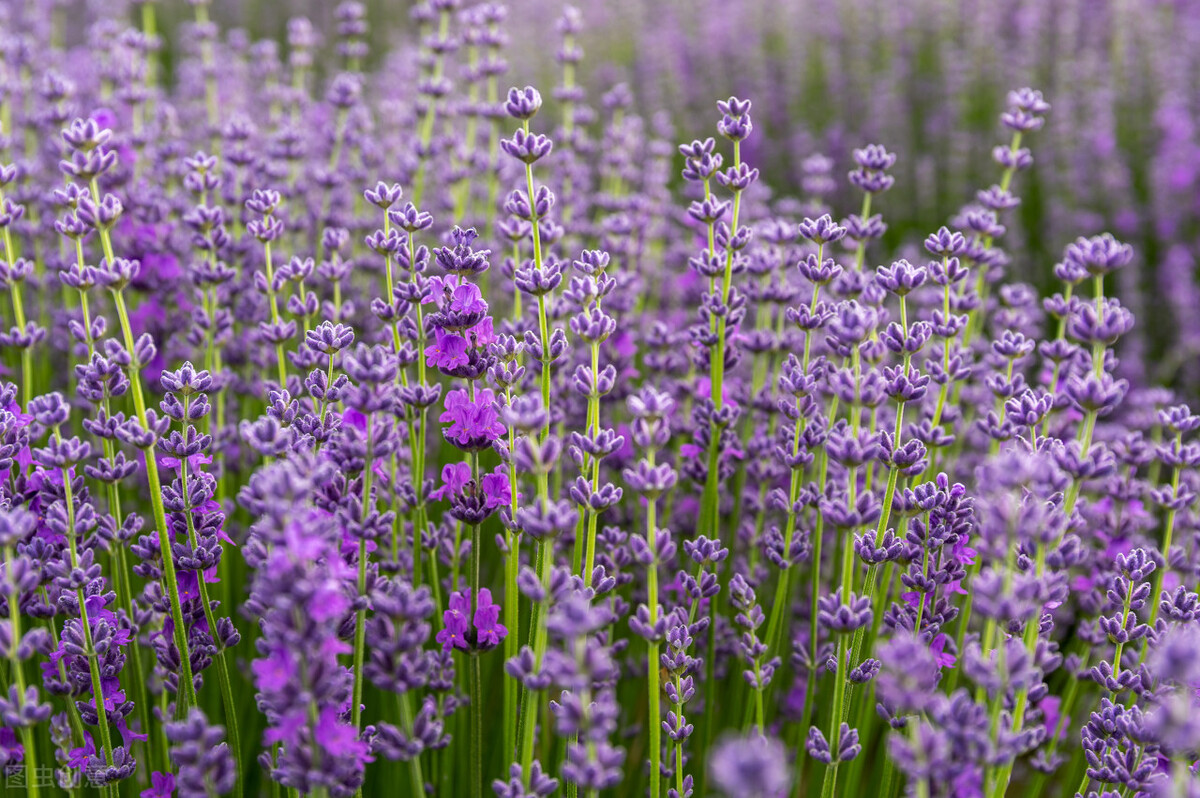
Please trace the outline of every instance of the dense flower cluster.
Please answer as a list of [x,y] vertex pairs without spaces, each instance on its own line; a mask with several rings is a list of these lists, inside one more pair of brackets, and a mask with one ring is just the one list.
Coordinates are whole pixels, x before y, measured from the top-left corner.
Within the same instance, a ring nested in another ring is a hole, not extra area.
[[[798,185],[772,174],[759,143],[768,115],[739,95],[716,102],[710,119],[643,117],[623,83],[593,99],[579,76],[584,14],[567,7],[554,28],[559,81],[552,93],[507,86],[510,25],[504,5],[428,0],[411,11],[420,39],[371,72],[366,7],[338,4],[326,63],[318,30],[302,17],[287,24],[287,51],[215,25],[204,0],[193,0],[188,34],[166,58],[154,2],[140,2],[141,30],[106,15],[83,23],[10,11],[0,87],[0,674],[0,770],[36,795],[97,789],[104,796],[395,795],[430,796],[792,796],[1200,796],[1200,445],[1185,389],[1148,382],[1126,296],[1137,249],[1109,234],[1064,238],[1057,263],[1040,262],[1011,235],[1052,109],[1039,90],[1012,90],[998,119],[1004,140],[972,172],[986,177],[961,207],[919,238],[888,229],[891,210],[909,203],[905,154],[873,142],[841,153],[808,151]],[[1018,279],[1030,267],[1049,275],[1035,286]]]

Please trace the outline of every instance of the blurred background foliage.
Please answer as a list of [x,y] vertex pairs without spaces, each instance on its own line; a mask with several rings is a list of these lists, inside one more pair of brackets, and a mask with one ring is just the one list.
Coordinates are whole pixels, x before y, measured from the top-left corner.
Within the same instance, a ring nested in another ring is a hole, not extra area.
[[[637,112],[679,142],[713,134],[713,130],[672,123],[715,117],[715,100],[733,93],[754,100],[756,129],[744,152],[776,193],[800,195],[804,160],[817,152],[832,159],[839,186],[832,199],[836,212],[850,213],[856,201],[844,179],[852,149],[874,140],[903,155],[896,168],[897,186],[881,205],[891,251],[947,222],[997,174],[989,153],[1006,137],[996,120],[1007,90],[1024,86],[1039,88],[1053,105],[1046,127],[1027,139],[1037,163],[1018,191],[1023,200],[1008,239],[1014,273],[1046,293],[1053,287],[1051,268],[1071,239],[1107,230],[1135,245],[1139,268],[1126,270],[1117,289],[1139,319],[1140,346],[1124,350],[1155,379],[1200,384],[1200,291],[1196,277],[1200,236],[1200,0],[604,0],[582,6],[585,28],[579,39],[586,53],[579,75],[594,103],[615,84],[628,84]],[[214,0],[211,13],[234,50],[261,39],[275,40],[286,57],[288,20],[305,16],[321,38],[316,72],[339,63],[333,56],[336,2],[332,0]],[[558,83],[556,20],[565,5],[558,0],[508,0],[510,83],[550,88]],[[370,54],[364,68],[392,70],[404,80],[417,51],[411,0],[366,0]],[[179,49],[188,47],[193,12],[187,3],[169,2],[156,7],[166,79],[172,79]],[[78,14],[87,12],[87,2],[61,4],[64,36],[85,35]]]

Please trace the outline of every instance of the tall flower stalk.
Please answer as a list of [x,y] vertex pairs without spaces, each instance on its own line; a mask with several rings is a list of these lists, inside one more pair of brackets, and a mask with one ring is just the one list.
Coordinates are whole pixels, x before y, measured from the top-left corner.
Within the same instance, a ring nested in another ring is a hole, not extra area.
[[80,194],[81,218],[98,232],[104,258],[97,269],[98,283],[107,288],[115,306],[126,355],[131,359],[128,368],[137,426],[129,437],[143,452],[143,460],[162,560],[164,578],[170,599],[174,640],[180,656],[182,674],[176,711],[183,712],[196,703],[192,671],[163,501],[162,485],[152,450],[157,433],[149,418],[139,370],[155,356],[155,347],[147,335],[135,341],[123,291],[139,270],[137,263],[116,257],[110,232],[124,211],[120,201],[113,195],[100,195],[98,177],[116,166],[117,153],[107,148],[112,132],[102,128],[93,120],[76,119],[61,135],[72,152],[70,160],[62,162],[61,167],[65,173],[87,183],[91,190],[86,199]]
[[633,435],[635,444],[644,449],[645,455],[634,468],[625,470],[624,477],[632,490],[646,497],[645,535],[637,544],[639,559],[644,562],[647,572],[646,604],[640,607],[630,623],[634,632],[647,640],[648,741],[650,760],[650,798],[661,797],[662,739],[661,714],[660,651],[665,632],[665,618],[660,604],[659,583],[659,563],[671,561],[675,546],[666,530],[659,529],[657,510],[659,497],[674,487],[678,475],[667,463],[656,463],[656,452],[667,444],[670,437],[669,417],[675,402],[667,395],[649,388],[629,401],[629,409],[635,420]]
[[525,191],[513,190],[506,202],[506,210],[514,217],[529,222],[532,231],[533,257],[531,264],[515,264],[517,288],[536,297],[538,308],[538,331],[535,340],[540,351],[541,371],[540,389],[543,407],[547,409],[546,425],[542,432],[543,439],[549,435],[551,396],[551,367],[556,356],[556,343],[550,334],[545,297],[561,282],[561,265],[555,261],[546,262],[543,256],[542,225],[555,201],[554,195],[544,185],[535,191],[532,166],[551,152],[553,144],[545,135],[530,133],[530,122],[543,104],[538,90],[528,86],[523,89],[509,89],[505,110],[509,116],[520,121],[521,126],[510,139],[501,140],[500,145],[505,153],[524,164]]
[[[722,117],[718,125],[719,133],[733,144],[733,163],[726,171],[715,171],[717,182],[733,193],[731,219],[727,228],[723,223],[717,230],[718,241],[725,251],[723,268],[716,260],[712,238],[714,234],[713,222],[724,214],[707,211],[703,214],[709,227],[708,257],[717,273],[710,276],[710,293],[703,308],[713,340],[709,354],[711,416],[708,438],[706,479],[701,509],[702,531],[714,537],[718,536],[721,437],[731,421],[725,413],[725,370],[737,360],[729,348],[732,326],[735,331],[743,313],[741,296],[733,291],[733,278],[739,254],[749,241],[750,231],[739,226],[743,192],[758,179],[758,170],[749,167],[741,160],[741,144],[754,129],[750,115],[751,102],[734,97],[717,104]],[[708,181],[704,180],[705,202],[711,204]],[[718,276],[720,284],[713,284]]]

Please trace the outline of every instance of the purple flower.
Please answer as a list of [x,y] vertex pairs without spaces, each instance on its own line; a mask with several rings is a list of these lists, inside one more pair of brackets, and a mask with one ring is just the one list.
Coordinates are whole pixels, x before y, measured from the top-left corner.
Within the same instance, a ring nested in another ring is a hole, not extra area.
[[454,288],[447,301],[438,304],[444,310],[449,310],[461,313],[485,313],[489,305],[483,300],[478,284],[464,282]]
[[494,648],[507,636],[508,630],[503,624],[499,623],[500,608],[498,604],[493,603],[491,593],[488,588],[480,588],[478,596],[478,602],[473,618],[476,635],[476,646],[482,649]]
[[469,464],[464,462],[459,462],[443,466],[441,477],[443,484],[429,494],[430,498],[436,500],[449,500],[454,496],[460,494],[472,478],[471,468]]
[[451,424],[442,431],[447,439],[461,448],[469,450],[485,448],[505,434],[506,430],[500,419],[493,392],[489,389],[481,389],[476,392],[474,399],[469,398],[468,392],[460,388],[447,392],[444,402],[445,411],[439,416],[439,421]]
[[470,647],[467,638],[470,628],[470,587],[465,590],[452,593],[449,600],[449,607],[443,613],[443,629],[438,632],[435,637],[436,641],[441,644],[444,650],[449,650],[453,647],[466,650]]
[[339,719],[339,712],[332,707],[326,707],[321,713],[314,729],[314,737],[317,744],[323,749],[338,757],[348,757],[370,761],[368,745],[358,738],[358,734],[354,727]]
[[1053,739],[1061,721],[1064,725],[1058,735],[1058,740],[1065,740],[1070,723],[1069,717],[1064,718],[1061,712],[1062,699],[1054,695],[1047,695],[1037,705],[1043,716],[1043,724],[1047,739]]
[[439,327],[435,329],[435,341],[425,349],[426,364],[447,371],[466,366],[469,362],[468,352],[469,346],[466,338],[454,333],[448,332]]
[[522,89],[510,88],[504,106],[505,113],[518,120],[528,120],[535,116],[542,104],[542,99],[540,94],[534,87],[527,86]]
[[458,333],[470,338],[470,332],[465,333],[462,331],[472,329],[487,317],[488,304],[483,299],[479,287],[474,283],[463,281],[454,275],[446,278],[433,277],[430,281],[430,298],[436,305],[438,310],[429,317],[429,321],[437,328]]
[[480,588],[478,596],[478,602],[473,615],[471,615],[471,588],[451,594],[448,609],[443,612],[443,629],[438,632],[435,638],[446,651],[456,648],[466,651],[472,649],[486,651],[496,647],[508,634],[507,628],[499,622],[500,606],[493,602],[490,588]]
[[68,767],[84,772],[87,770],[90,761],[98,755],[91,735],[84,731],[84,746],[74,748],[69,751],[69,758],[67,762]]
[[503,466],[498,466],[493,472],[482,476],[481,480],[487,508],[492,509],[510,505],[512,500],[510,477]]
[[728,796],[742,798],[779,798],[785,794],[792,781],[783,744],[777,738],[750,736],[726,739],[715,746],[709,761],[709,772],[716,786]]
[[19,742],[15,731],[7,726],[1,726],[0,731],[0,769],[12,765],[19,765],[24,759],[24,746]]
[[267,657],[255,660],[251,665],[251,669],[258,687],[263,690],[284,690],[297,674],[298,664],[288,649],[283,647],[277,647],[269,653]]
[[155,771],[150,775],[151,783],[151,787],[145,790],[140,793],[140,798],[171,798],[175,790],[175,777],[169,773],[163,773]]
[[[186,461],[189,474],[194,474],[201,469],[202,466],[209,465],[213,462],[211,457],[201,452],[187,457]],[[165,467],[176,472],[177,474],[181,472],[182,462],[180,458],[167,456],[161,458],[161,464]]]

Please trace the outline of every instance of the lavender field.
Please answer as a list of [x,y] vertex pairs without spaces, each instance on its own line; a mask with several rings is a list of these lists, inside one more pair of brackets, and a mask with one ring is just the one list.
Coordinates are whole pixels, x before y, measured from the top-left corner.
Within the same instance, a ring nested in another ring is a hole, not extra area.
[[577,9],[554,0],[385,2],[0,0],[0,786],[4,795],[133,797],[856,798],[1200,798],[1200,0],[617,0]]

